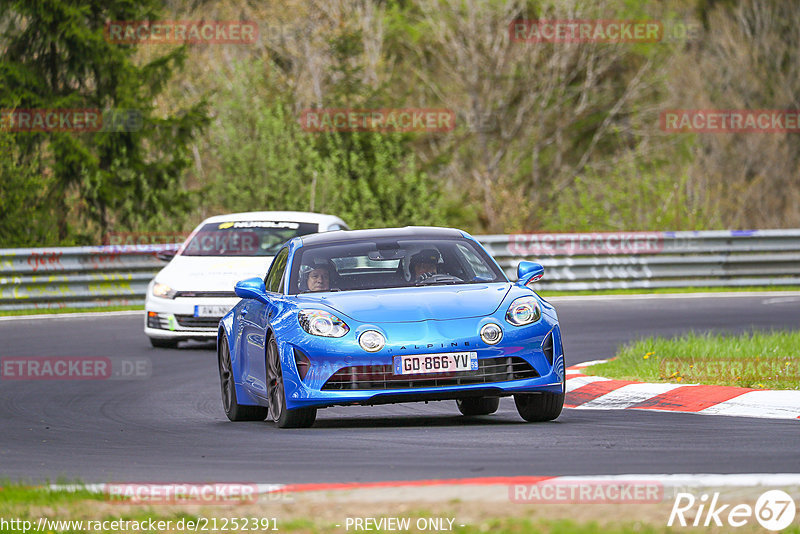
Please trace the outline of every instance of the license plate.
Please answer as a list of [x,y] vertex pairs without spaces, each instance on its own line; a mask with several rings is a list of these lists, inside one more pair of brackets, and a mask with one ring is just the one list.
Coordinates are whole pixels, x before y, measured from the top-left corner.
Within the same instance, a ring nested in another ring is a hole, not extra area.
[[476,352],[461,352],[457,353],[426,354],[398,356],[394,358],[393,375],[445,373],[457,371],[473,371],[478,370],[478,360]]
[[194,308],[194,317],[222,317],[233,307],[228,305],[196,305]]

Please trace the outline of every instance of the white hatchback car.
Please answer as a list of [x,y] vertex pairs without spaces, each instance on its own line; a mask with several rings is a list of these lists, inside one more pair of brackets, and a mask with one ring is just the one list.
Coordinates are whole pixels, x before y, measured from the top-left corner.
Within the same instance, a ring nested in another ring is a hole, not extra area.
[[169,262],[149,284],[146,297],[144,331],[154,347],[173,348],[182,340],[216,340],[219,319],[240,300],[234,293],[234,283],[247,278],[265,275],[275,254],[283,243],[294,237],[313,233],[349,229],[340,218],[329,215],[301,212],[264,211],[222,215],[209,218],[196,227]]

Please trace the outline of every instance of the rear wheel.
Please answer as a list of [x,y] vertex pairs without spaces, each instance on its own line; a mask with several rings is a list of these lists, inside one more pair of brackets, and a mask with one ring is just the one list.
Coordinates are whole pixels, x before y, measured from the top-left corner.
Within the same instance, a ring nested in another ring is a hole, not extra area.
[[288,410],[286,406],[285,390],[277,342],[272,336],[267,345],[267,391],[269,402],[269,418],[280,428],[303,428],[312,426],[316,418],[316,408],[300,408]]
[[157,348],[177,348],[179,341],[172,339],[152,338],[151,336],[150,341],[152,347]]
[[463,415],[468,416],[488,415],[496,412],[499,406],[500,398],[498,397],[468,397],[470,398],[459,399],[456,401],[458,409]]
[[263,421],[267,416],[267,408],[259,406],[254,406],[240,405],[237,399],[235,387],[235,380],[233,375],[229,348],[227,338],[224,334],[220,340],[218,352],[218,361],[223,407],[228,418],[232,421]]
[[564,381],[562,378],[562,393],[558,394],[553,393],[525,394],[514,394],[515,403],[519,414],[524,420],[530,422],[541,422],[554,420],[559,416],[563,408],[565,397]]

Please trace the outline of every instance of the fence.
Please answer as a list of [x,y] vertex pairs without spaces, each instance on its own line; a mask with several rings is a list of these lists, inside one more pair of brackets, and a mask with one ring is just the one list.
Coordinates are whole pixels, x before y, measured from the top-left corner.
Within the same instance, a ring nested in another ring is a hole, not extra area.
[[[545,266],[545,278],[536,285],[541,290],[587,290],[633,288],[656,288],[800,285],[800,229],[786,230],[599,233],[585,234],[528,234],[476,236],[511,278],[516,279],[516,265],[523,259],[537,261]],[[164,264],[155,254],[176,245],[148,246],[142,245],[28,249],[0,249],[0,310],[72,307],[100,307],[143,304],[148,282]]]

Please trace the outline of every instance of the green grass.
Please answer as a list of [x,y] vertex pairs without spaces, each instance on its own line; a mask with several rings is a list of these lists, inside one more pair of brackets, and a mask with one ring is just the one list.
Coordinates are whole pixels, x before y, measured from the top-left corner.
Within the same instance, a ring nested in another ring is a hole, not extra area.
[[[52,521],[83,521],[83,529],[66,527],[62,530],[50,531],[51,534],[85,534],[90,522],[119,520],[145,523],[149,520],[158,521],[171,521],[172,532],[179,520],[198,522],[202,516],[210,526],[210,520],[215,517],[220,520],[243,517],[237,505],[221,507],[209,506],[199,508],[195,505],[190,505],[191,513],[179,505],[159,506],[127,506],[98,508],[98,501],[107,501],[107,496],[102,493],[93,493],[83,490],[76,491],[52,490],[0,480],[0,519],[30,521],[34,527],[25,533],[33,532],[39,518],[44,517]],[[487,517],[459,526],[460,522],[456,516],[453,532],[460,534],[523,534],[532,533],[555,534],[649,534],[674,532],[665,525],[667,516],[653,516],[651,511],[649,520],[636,520],[636,511],[632,510],[631,517],[619,519],[604,516],[580,520],[568,519],[539,519],[521,516]],[[304,514],[302,510],[296,510],[288,517],[283,513],[291,509],[281,510],[264,507],[258,513],[261,518],[276,518],[278,531],[300,534],[335,534],[344,532],[345,515],[339,520],[323,519]],[[415,527],[417,518],[453,517],[447,510],[415,509],[391,515],[411,519],[411,532],[418,532]],[[321,502],[314,505],[320,510],[335,510],[342,504]],[[800,527],[794,524],[782,532],[790,534],[800,534]],[[19,528],[0,527],[0,532],[24,532]],[[165,534],[145,527],[135,532]],[[381,517],[385,515],[366,512],[364,516]],[[245,517],[253,516],[253,508],[248,508]],[[101,532],[115,533],[123,531],[108,529]],[[254,532],[274,532],[271,530],[250,530]],[[347,512],[347,517],[355,517],[351,512]],[[753,529],[745,528],[742,532],[749,532]],[[590,506],[581,511],[591,510]]]
[[662,382],[682,384],[696,383],[768,389],[800,389],[800,331],[787,332],[756,332],[739,335],[689,334],[674,338],[653,337],[636,341],[620,348],[614,360],[586,368],[585,373],[612,378],[651,382]]
[[745,287],[703,287],[669,288],[633,289],[616,289],[594,290],[570,291],[563,291],[537,290],[537,293],[546,298],[553,296],[575,296],[598,295],[632,295],[665,294],[707,293],[742,292],[781,291],[800,291],[800,286],[747,286]]
[[[95,493],[82,489],[77,489],[81,486],[77,484],[76,491],[52,490],[46,487],[23,484],[0,479],[0,517],[11,508],[21,504],[28,505],[37,505],[48,506],[65,504],[89,500],[104,500],[105,496],[99,493]],[[69,481],[59,481],[60,485],[71,485]]]
[[69,307],[53,309],[39,309],[17,310],[0,310],[0,316],[12,316],[35,315],[57,314],[70,313],[78,313],[95,312],[97,313],[115,311],[144,311],[144,305],[121,305],[119,306],[111,306],[99,308],[98,307],[92,308]]

